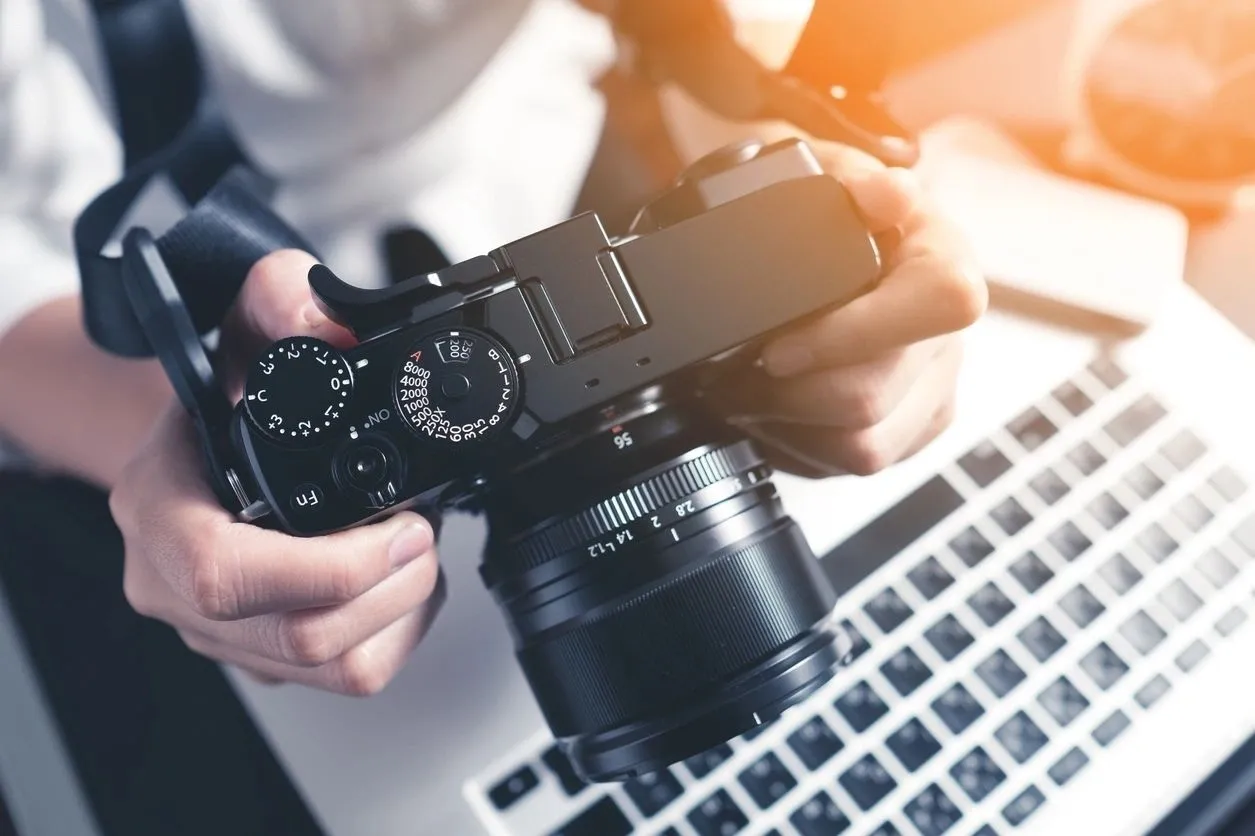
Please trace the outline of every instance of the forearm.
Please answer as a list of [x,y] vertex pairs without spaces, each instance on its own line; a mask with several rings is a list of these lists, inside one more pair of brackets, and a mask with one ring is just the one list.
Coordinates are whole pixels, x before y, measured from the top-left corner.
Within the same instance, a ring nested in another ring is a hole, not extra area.
[[22,318],[0,337],[0,434],[14,441],[43,465],[109,488],[146,436],[159,413],[168,402],[172,392],[157,361],[128,360],[108,355],[91,343],[82,326],[80,300],[68,296],[43,305]]

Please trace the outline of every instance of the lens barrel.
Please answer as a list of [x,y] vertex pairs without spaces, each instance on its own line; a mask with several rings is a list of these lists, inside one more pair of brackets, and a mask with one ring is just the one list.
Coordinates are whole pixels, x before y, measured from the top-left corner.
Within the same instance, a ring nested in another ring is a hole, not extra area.
[[660,411],[618,430],[631,433],[634,448],[627,456],[602,433],[509,482],[512,487],[488,504],[491,538],[481,573],[506,616],[515,639],[517,657],[547,720],[581,774],[591,781],[610,781],[648,773],[704,751],[773,718],[823,685],[842,662],[849,644],[831,616],[837,598],[797,525],[785,514],[764,461],[747,439],[713,437],[674,412]]

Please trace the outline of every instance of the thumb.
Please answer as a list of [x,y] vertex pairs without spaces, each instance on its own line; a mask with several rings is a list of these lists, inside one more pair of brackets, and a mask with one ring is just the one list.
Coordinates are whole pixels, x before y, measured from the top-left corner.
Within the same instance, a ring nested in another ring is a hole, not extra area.
[[251,359],[272,342],[291,336],[307,336],[321,339],[339,348],[347,348],[356,343],[353,335],[346,329],[330,320],[315,303],[308,282],[309,269],[319,262],[314,256],[298,250],[289,249],[274,252],[259,260],[250,271],[232,308],[228,311],[222,326],[221,354],[226,361],[223,376],[229,392],[237,396],[242,385],[243,370]]
[[906,226],[911,217],[919,211],[923,203],[923,191],[914,175],[906,169],[898,168],[880,168],[882,169],[853,172],[845,176],[837,175],[855,203],[873,235]]

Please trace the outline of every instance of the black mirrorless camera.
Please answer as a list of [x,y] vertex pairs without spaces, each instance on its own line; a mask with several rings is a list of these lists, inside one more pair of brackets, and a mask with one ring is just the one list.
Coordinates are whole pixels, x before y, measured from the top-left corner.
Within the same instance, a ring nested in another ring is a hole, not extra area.
[[703,159],[639,215],[628,237],[610,241],[595,214],[581,216],[452,267],[382,290],[359,290],[317,265],[308,278],[320,306],[361,341],[347,352],[306,336],[279,340],[254,360],[232,424],[239,463],[264,498],[263,512],[290,534],[315,535],[357,525],[401,509],[470,509],[487,514],[490,534],[480,573],[506,617],[523,670],[555,736],[564,743],[577,769],[590,780],[612,780],[652,771],[723,742],[775,716],[828,682],[849,648],[831,614],[837,598],[801,532],[782,507],[763,458],[752,443],[711,413],[701,394],[712,385],[753,385],[756,350],[781,329],[865,293],[881,272],[878,250],[841,184],[823,173],[807,144],[791,141],[768,146],[748,142]]

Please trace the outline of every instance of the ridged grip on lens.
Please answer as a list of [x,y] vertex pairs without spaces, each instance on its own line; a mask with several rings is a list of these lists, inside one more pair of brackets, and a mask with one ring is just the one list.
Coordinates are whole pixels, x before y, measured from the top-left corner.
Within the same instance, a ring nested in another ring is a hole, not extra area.
[[709,692],[807,632],[829,616],[837,600],[794,521],[787,519],[750,541],[737,543],[720,556],[700,563],[687,572],[602,611],[589,614],[567,628],[540,636],[538,641],[519,649],[517,656],[554,734],[561,736],[588,733],[663,714]]

